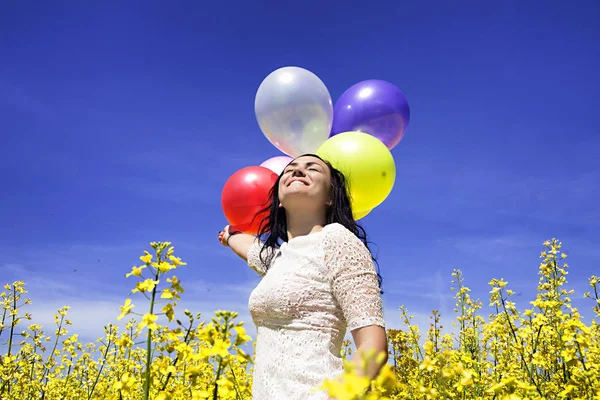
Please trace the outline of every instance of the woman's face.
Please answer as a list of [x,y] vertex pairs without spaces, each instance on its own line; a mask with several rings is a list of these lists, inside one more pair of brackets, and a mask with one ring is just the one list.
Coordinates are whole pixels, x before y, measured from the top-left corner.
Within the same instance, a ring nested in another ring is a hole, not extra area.
[[325,208],[330,204],[331,190],[331,176],[329,168],[323,161],[318,158],[310,156],[300,156],[293,161],[284,169],[279,184],[279,200],[281,205],[288,210],[297,209],[313,209],[321,207]]

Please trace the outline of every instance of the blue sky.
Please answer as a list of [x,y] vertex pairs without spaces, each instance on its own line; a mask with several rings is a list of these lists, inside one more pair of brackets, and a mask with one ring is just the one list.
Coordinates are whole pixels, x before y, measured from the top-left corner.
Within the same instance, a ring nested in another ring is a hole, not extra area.
[[91,339],[102,333],[102,326],[115,316],[134,282],[123,278],[151,240],[170,240],[188,265],[178,274],[187,290],[184,304],[192,310],[208,313],[220,308],[238,310],[250,326],[246,299],[259,278],[216,240],[216,234],[226,223],[220,207],[221,187],[233,172],[281,153],[265,139],[254,117],[254,96],[262,80],[276,68],[292,65],[310,69],[326,83],[334,102],[350,86],[365,79],[385,79],[403,90],[411,107],[411,124],[402,142],[392,151],[397,165],[396,185],[387,200],[363,221],[377,252],[384,280],[386,321],[391,328],[401,326],[397,306],[406,305],[424,325],[432,308],[451,318],[453,305],[449,288],[452,269],[462,269],[474,296],[487,298],[489,279],[502,276],[528,302],[535,291],[541,242],[556,236],[570,254],[570,285],[582,293],[589,275],[599,273],[600,207],[599,129],[594,116],[600,106],[599,6],[595,1],[527,3],[509,1],[493,7],[484,2],[380,2],[369,7],[365,2],[300,2],[170,3],[152,1],[87,3],[58,1],[44,4],[9,2],[0,6],[0,129],[4,151],[0,163],[3,180],[0,215],[0,280],[26,280],[34,303],[30,308],[37,320],[51,324],[51,313],[63,304],[70,304],[76,331]]

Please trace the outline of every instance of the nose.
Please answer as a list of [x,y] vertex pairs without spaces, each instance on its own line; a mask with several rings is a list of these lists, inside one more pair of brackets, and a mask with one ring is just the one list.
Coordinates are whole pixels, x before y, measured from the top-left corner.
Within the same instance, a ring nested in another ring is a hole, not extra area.
[[304,170],[300,168],[295,168],[292,174],[292,176],[304,176],[305,174]]

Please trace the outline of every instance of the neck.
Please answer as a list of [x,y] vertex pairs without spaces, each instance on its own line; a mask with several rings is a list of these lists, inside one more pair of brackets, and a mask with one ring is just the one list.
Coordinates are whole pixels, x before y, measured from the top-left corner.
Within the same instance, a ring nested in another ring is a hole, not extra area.
[[290,240],[295,237],[302,236],[317,232],[323,229],[323,228],[326,223],[326,216],[325,212],[303,211],[304,212],[295,211],[291,213],[286,210],[286,216],[288,240]]

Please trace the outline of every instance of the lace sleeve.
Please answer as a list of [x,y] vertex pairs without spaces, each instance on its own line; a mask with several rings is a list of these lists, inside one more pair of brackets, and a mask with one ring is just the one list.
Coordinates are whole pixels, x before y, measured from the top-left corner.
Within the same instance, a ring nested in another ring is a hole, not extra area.
[[325,261],[333,293],[341,308],[347,323],[348,331],[371,325],[385,326],[383,315],[382,304],[376,271],[369,251],[356,235],[341,225],[332,228],[324,240],[325,250]]
[[[268,267],[264,264],[260,258],[261,249],[263,245],[259,241],[255,241],[251,246],[248,251],[247,255],[247,259],[248,265],[260,275],[262,276],[266,274]],[[268,256],[268,250],[266,254]]]

